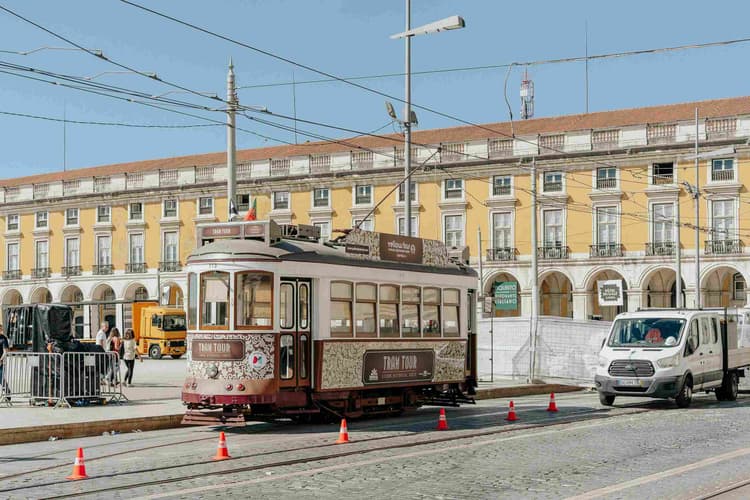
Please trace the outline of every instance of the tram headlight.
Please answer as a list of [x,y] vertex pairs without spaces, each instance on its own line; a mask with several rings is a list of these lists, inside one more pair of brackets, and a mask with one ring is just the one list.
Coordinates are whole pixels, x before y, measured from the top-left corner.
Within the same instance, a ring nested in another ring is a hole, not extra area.
[[219,369],[218,371],[218,366],[214,364],[212,364],[207,368],[207,373],[208,377],[214,379],[218,377]]

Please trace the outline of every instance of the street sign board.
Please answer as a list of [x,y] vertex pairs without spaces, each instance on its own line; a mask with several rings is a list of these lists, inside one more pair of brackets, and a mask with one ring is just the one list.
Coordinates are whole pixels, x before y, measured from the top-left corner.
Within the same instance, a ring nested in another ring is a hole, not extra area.
[[517,282],[513,281],[514,282],[495,282],[494,291],[495,310],[517,310],[518,304]]
[[599,306],[623,306],[623,285],[622,280],[597,280],[598,296]]

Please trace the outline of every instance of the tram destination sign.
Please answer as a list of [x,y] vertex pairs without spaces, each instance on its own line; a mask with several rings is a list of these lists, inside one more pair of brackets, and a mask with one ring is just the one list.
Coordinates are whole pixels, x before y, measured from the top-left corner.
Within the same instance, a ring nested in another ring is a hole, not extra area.
[[434,373],[434,350],[421,350],[398,350],[376,351],[366,351],[363,357],[363,381],[364,385],[385,384],[416,381],[431,381]]
[[209,226],[201,228],[201,234],[203,238],[211,238],[234,237],[239,236],[241,232],[241,226],[237,225],[216,225],[214,226]]
[[380,258],[383,260],[421,264],[423,256],[423,247],[422,240],[417,238],[380,233]]
[[225,361],[240,360],[244,359],[245,353],[245,345],[243,340],[193,340],[191,352],[192,360],[199,361]]

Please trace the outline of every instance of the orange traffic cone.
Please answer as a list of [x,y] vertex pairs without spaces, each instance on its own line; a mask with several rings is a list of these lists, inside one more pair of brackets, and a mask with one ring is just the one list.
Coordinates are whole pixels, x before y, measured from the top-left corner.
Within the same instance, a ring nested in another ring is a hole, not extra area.
[[338,444],[344,444],[349,442],[349,437],[346,419],[342,419],[340,427],[339,437],[335,443]]
[[515,410],[514,402],[510,400],[508,414],[506,418],[507,421],[514,421],[518,420]]
[[439,430],[448,430],[448,426],[447,422],[446,415],[444,408],[441,408],[440,410],[438,424],[436,429]]
[[553,392],[550,395],[550,400],[549,405],[547,409],[548,412],[557,412],[558,410],[555,400],[555,396]]
[[78,448],[76,457],[74,462],[73,473],[65,479],[72,480],[76,480],[87,479],[88,477],[85,470],[84,457],[82,448]]
[[226,443],[226,439],[224,431],[220,432],[218,446],[216,454],[213,458],[214,461],[225,460],[231,458],[228,452],[228,449]]

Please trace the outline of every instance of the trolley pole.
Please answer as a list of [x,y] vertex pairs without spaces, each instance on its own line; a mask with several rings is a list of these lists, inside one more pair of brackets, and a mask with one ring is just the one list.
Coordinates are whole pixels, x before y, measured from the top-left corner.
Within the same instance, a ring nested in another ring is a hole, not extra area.
[[531,180],[532,211],[531,218],[531,275],[532,282],[531,291],[531,312],[529,338],[529,368],[528,383],[532,383],[534,378],[536,332],[538,320],[539,308],[538,271],[538,247],[537,214],[537,183],[536,160],[532,157]]
[[230,57],[227,79],[227,100],[228,104],[227,111],[227,209],[228,213],[227,220],[231,221],[235,215],[233,210],[235,201],[236,155],[236,136],[235,117],[238,101],[235,86],[235,77],[232,59]]

